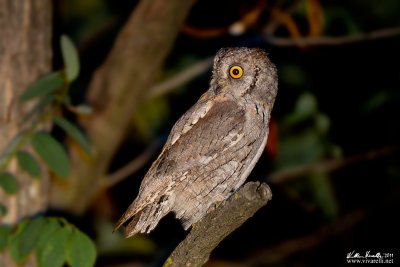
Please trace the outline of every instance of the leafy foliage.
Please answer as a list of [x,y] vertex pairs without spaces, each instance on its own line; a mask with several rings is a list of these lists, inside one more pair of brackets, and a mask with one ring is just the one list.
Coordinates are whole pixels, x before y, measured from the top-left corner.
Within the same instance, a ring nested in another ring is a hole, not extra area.
[[0,156],[0,169],[8,163],[10,159],[17,150],[21,142],[22,142],[24,133],[22,132],[15,136],[8,145],[4,152]]
[[97,254],[95,246],[93,242],[89,237],[74,226],[70,224],[63,219],[50,217],[40,217],[33,219],[27,219],[18,224],[14,230],[8,226],[0,226],[0,250],[7,249],[15,262],[20,263],[25,262],[29,255],[34,254],[39,267],[54,267],[63,266],[67,264],[72,267],[89,267],[94,266]]
[[40,246],[37,252],[37,258],[39,266],[53,266],[58,267],[58,266],[62,267],[65,261],[66,261],[66,257],[65,253],[68,239],[70,234],[71,229],[58,227],[48,238],[43,246]]
[[43,218],[38,218],[34,220],[26,220],[19,224],[15,233],[11,235],[8,240],[8,249],[13,260],[20,263],[26,260],[29,254],[35,247],[39,239],[41,232],[44,228],[46,224],[46,220]]
[[16,177],[10,173],[3,173],[1,174],[0,175],[0,187],[7,193],[13,195],[11,194],[16,194],[18,190],[18,185]]
[[65,150],[60,143],[56,140],[50,135],[44,132],[40,132],[32,135],[32,143],[33,147],[37,153],[51,170],[57,175],[64,178],[68,177],[70,171],[68,155],[67,155]]
[[56,124],[60,127],[76,141],[83,148],[84,148],[87,153],[90,154],[92,153],[92,149],[88,139],[87,138],[76,126],[67,120],[61,117],[56,117],[54,120],[55,124]]
[[[69,161],[67,154],[61,143],[54,138],[48,133],[40,131],[41,125],[52,120],[68,134],[90,154],[91,148],[87,137],[72,123],[63,118],[59,115],[55,118],[55,114],[60,114],[65,108],[74,112],[79,113],[79,108],[71,107],[68,92],[71,83],[78,77],[80,68],[78,54],[76,49],[72,42],[68,37],[63,35],[60,41],[61,48],[65,66],[62,70],[55,71],[46,75],[35,82],[20,96],[21,101],[37,100],[37,102],[24,119],[23,122],[30,125],[30,128],[18,134],[10,143],[7,148],[0,156],[0,185],[7,194],[15,194],[18,189],[18,185],[17,180],[14,175],[7,171],[7,166],[12,159],[16,158],[18,162],[18,166],[29,174],[32,178],[40,178],[41,174],[40,164],[32,154],[22,150],[31,143],[36,153],[47,166],[51,170],[58,176],[63,178],[67,178],[70,172]],[[6,207],[1,205],[0,216],[4,215],[7,211]]]
[[29,173],[32,177],[36,178],[40,178],[41,172],[39,164],[35,158],[29,153],[24,151],[19,151],[17,154],[18,163],[21,168],[22,169]]
[[3,216],[7,214],[7,207],[5,207],[1,202],[0,205],[0,216]]
[[6,225],[0,225],[0,252],[5,248],[7,244],[7,240],[9,235],[11,232],[12,228],[10,226]]
[[75,80],[78,76],[80,68],[78,54],[74,45],[72,41],[65,35],[61,36],[61,48],[63,59],[65,64],[65,68],[66,78],[68,82],[71,82]]
[[96,256],[96,251],[92,241],[85,235],[75,228],[76,229],[72,229],[72,233],[70,233],[70,236],[66,251],[66,258],[67,262],[70,266],[74,266],[87,267],[93,266]]
[[[276,164],[282,169],[308,164],[322,159],[328,155],[334,155],[334,152],[337,147],[328,141],[327,133],[329,132],[330,122],[327,116],[318,110],[317,98],[311,92],[305,92],[300,95],[295,104],[293,112],[288,113],[281,123],[281,138],[280,149]],[[293,190],[293,194],[302,199],[306,199],[318,208],[327,217],[334,217],[337,213],[337,204],[334,196],[331,182],[328,174],[323,172],[312,174],[306,177],[299,182],[295,181],[288,186],[289,190]],[[296,135],[291,134],[296,130]]]
[[22,101],[26,101],[31,100],[38,97],[46,95],[55,91],[61,87],[65,82],[64,78],[61,72],[54,72],[47,75],[33,83],[22,95],[21,98]]

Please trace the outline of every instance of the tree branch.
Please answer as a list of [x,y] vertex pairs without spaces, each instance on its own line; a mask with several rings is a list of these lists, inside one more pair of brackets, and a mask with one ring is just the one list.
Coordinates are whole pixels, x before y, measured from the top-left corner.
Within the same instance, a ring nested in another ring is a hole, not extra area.
[[105,188],[109,188],[117,184],[132,174],[136,172],[146,164],[154,154],[161,144],[161,140],[158,139],[145,149],[140,155],[136,157],[124,166],[115,172],[104,178],[104,181],[102,185]]
[[[263,34],[266,36],[270,36],[273,35],[278,28],[278,27],[282,25],[283,21],[275,16],[271,17],[273,18],[271,19],[263,30]],[[288,8],[286,8],[284,12],[289,15],[293,14],[293,13],[302,5],[300,4],[304,2],[300,0],[294,0]],[[284,1],[279,1],[277,5],[275,6],[282,6]],[[273,12],[272,15],[274,14]]]
[[280,183],[316,172],[330,172],[339,169],[343,168],[349,165],[364,161],[372,160],[381,157],[387,156],[399,150],[398,146],[389,146],[381,148],[372,150],[362,153],[342,158],[331,159],[298,166],[278,171],[269,175],[267,181],[271,183]]
[[342,36],[334,37],[323,36],[319,37],[310,37],[292,38],[278,37],[271,35],[265,35],[266,42],[272,45],[277,46],[283,47],[288,46],[323,46],[342,45],[361,42],[375,40],[379,39],[392,37],[400,35],[400,27],[391,28],[378,30],[366,33],[362,33],[351,35]]
[[209,258],[210,254],[215,247],[227,236],[243,224],[247,219],[251,217],[272,198],[272,194],[268,185],[264,183],[254,182],[248,182],[243,186],[230,198],[219,206],[213,211],[209,213],[201,220],[193,226],[190,232],[184,240],[178,245],[164,264],[165,267],[180,266],[202,266]]
[[213,57],[208,57],[197,62],[178,73],[174,76],[156,85],[151,88],[148,97],[153,97],[168,93],[170,91],[190,81],[196,77],[202,74],[206,71],[211,68],[213,61]]
[[[310,250],[318,246],[333,236],[341,235],[345,233],[362,222],[368,217],[368,213],[364,209],[359,209],[351,212],[329,224],[328,224],[309,234],[283,241],[271,247],[267,247],[251,255],[247,260],[232,262],[225,262],[225,266],[239,267],[254,266],[273,266],[293,255]],[[219,266],[217,261],[217,264],[210,264],[210,267],[215,266]]]

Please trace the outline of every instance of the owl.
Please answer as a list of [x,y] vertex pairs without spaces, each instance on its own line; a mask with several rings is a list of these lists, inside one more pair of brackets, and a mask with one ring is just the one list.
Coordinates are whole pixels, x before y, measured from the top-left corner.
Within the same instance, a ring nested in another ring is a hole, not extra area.
[[254,48],[223,48],[215,55],[212,77],[209,88],[200,98],[175,124],[159,156],[153,163],[142,181],[138,195],[116,225],[116,229],[125,224],[125,235],[129,237],[139,233],[147,233],[154,229],[160,220],[171,211],[181,221],[185,230],[198,221],[219,203],[225,200],[243,184],[258,160],[267,142],[270,116],[277,93],[277,71],[263,50]]

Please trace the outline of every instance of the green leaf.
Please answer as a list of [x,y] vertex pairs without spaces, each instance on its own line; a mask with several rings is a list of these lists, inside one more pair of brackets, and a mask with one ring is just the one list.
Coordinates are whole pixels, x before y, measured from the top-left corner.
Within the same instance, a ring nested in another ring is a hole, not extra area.
[[83,104],[82,104],[80,105],[79,105],[75,107],[73,107],[73,109],[71,111],[77,114],[84,115],[89,115],[93,114],[93,110],[91,106]]
[[53,232],[46,241],[44,245],[39,247],[37,251],[37,262],[40,267],[62,267],[66,260],[66,248],[67,242],[71,234],[71,229],[68,227],[61,227]]
[[53,72],[43,77],[35,82],[30,86],[28,88],[21,96],[21,100],[23,101],[27,101],[40,96],[46,95],[56,90],[61,86],[64,84],[65,80],[61,72]]
[[0,252],[5,248],[7,244],[7,240],[9,235],[10,234],[12,229],[11,226],[5,225],[0,225]]
[[167,99],[162,97],[155,97],[157,98],[152,98],[142,103],[139,107],[138,111],[133,114],[133,121],[135,128],[138,132],[141,138],[148,141],[153,139],[156,134],[160,128],[164,125],[169,113],[169,107]]
[[314,117],[316,129],[322,134],[327,134],[328,131],[330,126],[330,121],[329,117],[324,114],[320,113],[319,113]]
[[75,80],[77,77],[79,73],[80,69],[79,59],[77,51],[73,43],[70,38],[65,35],[61,35],[61,46],[62,54],[65,66],[65,69],[67,81],[71,82]]
[[24,151],[19,151],[17,154],[18,163],[21,168],[22,169],[28,173],[33,177],[36,178],[40,178],[41,172],[40,167],[38,163],[34,157],[29,153]]
[[21,132],[16,136],[15,136],[4,151],[2,155],[0,157],[0,168],[5,164],[8,162],[9,158],[17,149],[21,142],[25,133],[26,132]]
[[300,65],[292,64],[283,64],[280,69],[280,76],[284,81],[286,83],[294,87],[295,86],[301,86],[305,84],[306,84],[306,74],[302,67]]
[[71,236],[66,249],[67,259],[67,263],[72,267],[90,267],[94,266],[96,259],[96,249],[94,244],[92,240],[88,236],[77,229],[74,229]]
[[34,148],[37,153],[51,170],[57,175],[64,178],[68,177],[70,169],[69,164],[69,159],[67,154],[65,150],[61,144],[48,134],[43,132],[38,132],[33,135],[32,140],[32,144]]
[[8,210],[7,211],[7,207],[5,207],[1,202],[0,205],[0,217],[1,217],[7,214]]
[[318,112],[317,101],[316,97],[312,94],[308,92],[306,92],[301,95],[300,96],[297,101],[296,104],[294,112],[287,116],[285,120],[285,124],[289,126],[292,126],[311,118]]
[[54,233],[58,230],[62,228],[61,224],[59,223],[58,219],[51,218],[47,218],[47,222],[46,226],[43,230],[39,238],[37,248],[37,252],[38,252],[43,249],[47,246],[48,241]]
[[88,154],[92,154],[92,149],[88,139],[87,138],[76,126],[67,120],[61,117],[55,117],[54,122],[60,127],[76,141]]
[[2,187],[5,192],[9,194],[16,194],[18,190],[18,183],[16,177],[9,173],[1,173],[0,176],[0,187]]
[[303,119],[308,118],[315,114],[317,111],[317,102],[316,98],[313,94],[306,92],[301,95],[297,101],[296,106],[296,113]]
[[25,117],[23,122],[25,123],[25,122],[29,121],[32,117],[38,113],[41,113],[48,104],[52,102],[55,98],[55,96],[51,94],[50,94],[42,97],[28,113]]
[[336,217],[338,213],[338,204],[334,193],[334,189],[330,178],[328,174],[324,173],[314,173],[309,176],[306,182],[309,186],[309,190],[310,190],[309,194],[312,198],[312,203],[318,207],[326,217],[332,219]]
[[17,262],[20,263],[24,261],[32,251],[32,250],[36,248],[40,236],[47,223],[46,218],[40,217],[32,220],[27,220],[19,224],[17,231],[9,237],[8,242],[8,246],[11,257]]

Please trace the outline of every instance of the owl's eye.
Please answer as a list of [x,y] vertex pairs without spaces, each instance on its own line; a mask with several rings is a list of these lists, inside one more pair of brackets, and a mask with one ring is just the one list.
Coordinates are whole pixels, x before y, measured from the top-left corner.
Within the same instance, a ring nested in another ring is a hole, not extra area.
[[236,66],[232,66],[229,70],[229,74],[232,78],[236,79],[241,78],[243,74],[243,70],[242,67],[235,65]]

